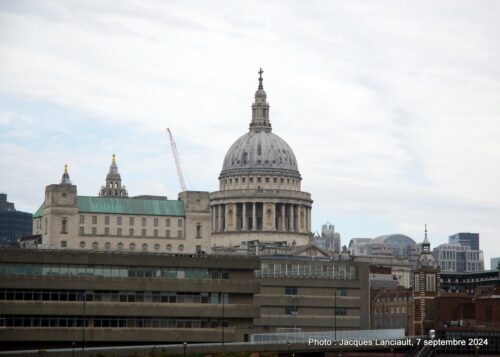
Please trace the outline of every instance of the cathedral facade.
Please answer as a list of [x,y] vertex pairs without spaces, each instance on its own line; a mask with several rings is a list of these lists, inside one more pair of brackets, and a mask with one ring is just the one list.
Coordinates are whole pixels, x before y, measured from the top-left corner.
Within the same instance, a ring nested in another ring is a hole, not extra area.
[[78,196],[76,185],[72,185],[66,166],[61,182],[46,187],[45,200],[33,218],[33,235],[41,237],[42,246],[53,249],[61,249],[184,253],[211,252],[214,247],[236,247],[247,241],[281,242],[291,246],[308,244],[311,240],[311,217],[312,199],[309,193],[301,191],[301,177],[295,156],[289,145],[281,138],[273,133],[269,117],[269,106],[264,88],[261,69],[258,87],[252,107],[252,117],[248,132],[238,139],[227,152],[219,178],[219,191],[213,192],[186,191],[179,193],[177,200],[168,200],[167,197],[146,195],[130,197],[122,181],[114,153],[105,184],[101,188],[98,196]]

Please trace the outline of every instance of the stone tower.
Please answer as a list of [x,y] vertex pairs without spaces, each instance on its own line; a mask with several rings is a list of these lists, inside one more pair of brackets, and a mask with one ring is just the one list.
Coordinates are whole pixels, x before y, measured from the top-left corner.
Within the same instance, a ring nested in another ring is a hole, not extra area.
[[129,197],[125,186],[122,186],[121,179],[116,162],[116,157],[114,153],[112,156],[112,162],[110,166],[109,171],[106,178],[106,185],[101,187],[99,194],[99,196]]
[[70,237],[75,237],[78,233],[78,221],[77,190],[76,185],[71,184],[67,165],[65,165],[64,172],[60,184],[56,184],[48,185],[45,190],[44,211],[41,223],[42,233],[42,245],[65,248],[71,247]]
[[421,245],[422,247],[421,254],[418,263],[417,269],[412,271],[413,281],[410,309],[408,319],[408,333],[410,336],[423,335],[427,335],[433,324],[429,319],[430,313],[434,305],[434,298],[440,295],[440,270],[430,250],[430,243],[427,234],[427,226],[425,226],[425,235],[424,240]]

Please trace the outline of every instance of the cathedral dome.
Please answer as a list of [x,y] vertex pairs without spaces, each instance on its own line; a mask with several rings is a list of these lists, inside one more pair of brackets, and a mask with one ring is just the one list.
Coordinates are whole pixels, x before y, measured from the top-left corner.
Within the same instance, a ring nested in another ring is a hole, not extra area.
[[235,141],[228,151],[225,157],[221,176],[227,176],[250,171],[259,171],[279,173],[293,177],[300,177],[297,162],[294,154],[291,148],[283,139],[269,131],[265,130],[251,130]]
[[228,151],[225,157],[222,170],[220,177],[227,177],[236,175],[259,174],[265,174],[285,176],[300,179],[297,162],[294,154],[291,148],[282,138],[277,135],[272,133],[272,129],[269,117],[269,105],[267,101],[267,95],[263,87],[262,68],[259,72],[259,85],[255,95],[255,100],[252,106],[252,118],[249,128],[249,132],[245,134],[235,141]]

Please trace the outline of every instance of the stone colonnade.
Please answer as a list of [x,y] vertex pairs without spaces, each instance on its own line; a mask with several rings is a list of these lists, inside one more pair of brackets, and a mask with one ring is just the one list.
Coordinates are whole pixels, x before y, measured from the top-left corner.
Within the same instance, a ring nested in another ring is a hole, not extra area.
[[225,232],[271,231],[299,233],[309,233],[311,230],[311,207],[305,204],[293,203],[282,203],[258,201],[252,202],[234,202],[218,203],[211,205],[212,223],[212,232],[216,233]]

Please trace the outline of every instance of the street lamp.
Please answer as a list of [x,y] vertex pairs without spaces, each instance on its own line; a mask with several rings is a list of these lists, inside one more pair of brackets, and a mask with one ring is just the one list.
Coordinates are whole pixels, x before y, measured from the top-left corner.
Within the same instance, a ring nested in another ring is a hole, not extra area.
[[186,357],[186,354],[187,342],[184,342],[183,345],[183,353],[184,357]]
[[337,290],[335,287],[334,294],[334,340],[337,341],[337,317],[336,319],[337,313]]
[[224,341],[225,337],[224,335],[225,329],[224,323],[225,305],[224,293],[221,292],[222,306],[222,318],[221,322],[222,332],[222,345],[224,345]]

